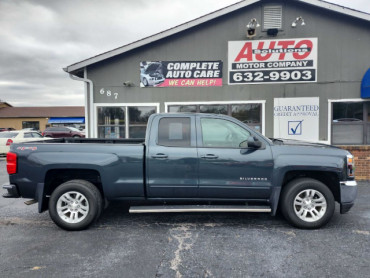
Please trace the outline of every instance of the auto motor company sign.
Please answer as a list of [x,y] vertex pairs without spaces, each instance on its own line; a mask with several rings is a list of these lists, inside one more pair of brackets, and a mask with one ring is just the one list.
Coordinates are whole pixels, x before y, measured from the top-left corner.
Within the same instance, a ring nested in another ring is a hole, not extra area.
[[229,85],[238,84],[278,83],[317,82],[317,38],[298,38],[294,39],[259,40],[251,41],[228,41],[228,71]]

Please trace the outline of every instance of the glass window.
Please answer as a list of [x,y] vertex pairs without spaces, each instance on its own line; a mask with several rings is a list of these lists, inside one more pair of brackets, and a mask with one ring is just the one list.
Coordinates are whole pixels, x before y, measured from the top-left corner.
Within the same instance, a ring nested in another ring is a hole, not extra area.
[[370,117],[370,102],[334,102],[332,108],[333,106],[332,123],[332,143],[337,145],[344,144],[353,144],[358,145],[365,144],[369,144],[370,140],[370,133],[369,129]]
[[39,121],[23,121],[22,124],[22,129],[31,128],[35,130],[39,130]]
[[247,140],[250,135],[249,132],[238,125],[232,122],[225,120],[220,119],[202,118],[201,121],[202,135],[203,145],[204,147],[239,148],[241,143]]
[[125,138],[125,107],[98,107],[98,138]]
[[227,105],[200,105],[200,112],[203,113],[223,114],[227,115],[228,113]]
[[27,138],[32,138],[32,134],[30,133],[24,133],[24,136],[22,137]]
[[150,106],[136,106],[134,107],[128,107],[129,121],[129,138],[145,138],[147,124],[149,116],[155,113],[156,113],[156,107]]
[[231,106],[231,116],[248,125],[260,132],[261,130],[262,123],[261,118],[261,104],[234,104],[232,105]]
[[158,144],[160,145],[174,147],[190,147],[191,143],[190,120],[190,118],[162,118],[159,123],[158,136]]
[[333,122],[352,122],[363,121],[363,103],[351,103],[339,102],[337,103],[333,103]]
[[197,108],[196,105],[172,105],[170,106],[169,107],[169,112],[173,113],[180,112],[190,112],[195,113]]
[[13,138],[17,136],[19,134],[16,132],[0,132],[0,138]]
[[34,132],[31,133],[31,134],[33,138],[43,138],[43,137],[40,133]]

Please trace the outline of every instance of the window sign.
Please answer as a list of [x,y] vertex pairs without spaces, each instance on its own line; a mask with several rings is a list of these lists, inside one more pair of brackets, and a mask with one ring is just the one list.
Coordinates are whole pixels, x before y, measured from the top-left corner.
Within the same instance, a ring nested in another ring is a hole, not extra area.
[[284,83],[317,82],[317,38],[299,38],[297,39],[282,39],[266,40],[244,41],[228,41],[228,57],[229,85],[238,84]]
[[314,97],[312,98],[274,98],[274,138],[280,138],[310,141],[317,142],[319,139],[319,97]]

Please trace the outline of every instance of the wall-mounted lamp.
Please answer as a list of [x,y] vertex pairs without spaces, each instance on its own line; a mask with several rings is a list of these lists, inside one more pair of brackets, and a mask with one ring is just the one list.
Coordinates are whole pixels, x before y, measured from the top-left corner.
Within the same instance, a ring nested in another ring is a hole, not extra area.
[[255,36],[256,34],[256,28],[260,27],[260,25],[256,19],[257,18],[252,18],[254,19],[251,19],[249,23],[246,25],[247,31],[246,36],[249,38],[251,38]]
[[306,25],[304,19],[300,16],[298,17],[292,22],[291,27],[295,28],[296,27],[298,22],[300,21],[301,22],[301,26],[302,26]]
[[124,83],[123,81],[123,86],[127,87],[131,87],[134,86],[134,83],[130,81],[125,81]]

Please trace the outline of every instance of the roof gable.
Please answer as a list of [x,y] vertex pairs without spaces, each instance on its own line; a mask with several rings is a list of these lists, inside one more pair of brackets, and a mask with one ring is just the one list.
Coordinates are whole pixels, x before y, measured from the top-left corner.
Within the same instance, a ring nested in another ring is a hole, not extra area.
[[[63,70],[69,73],[79,70],[87,66],[110,58],[124,53],[145,45],[162,39],[186,30],[219,17],[253,4],[258,2],[262,2],[264,0],[244,0],[198,18],[153,35],[134,42],[103,53],[63,68]],[[346,15],[365,20],[370,22],[370,14],[369,14],[345,7],[320,0],[295,0],[296,2],[300,2]]]

